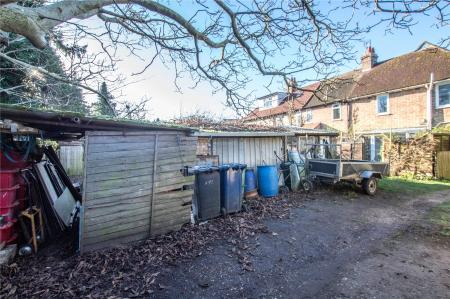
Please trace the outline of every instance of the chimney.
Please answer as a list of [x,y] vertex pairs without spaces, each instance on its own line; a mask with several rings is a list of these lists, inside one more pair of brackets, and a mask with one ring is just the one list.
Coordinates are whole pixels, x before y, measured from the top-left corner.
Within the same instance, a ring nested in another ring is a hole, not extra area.
[[294,77],[290,77],[292,78],[288,79],[287,86],[287,90],[288,94],[293,94],[297,89],[297,83],[295,78]]
[[366,50],[364,54],[361,58],[361,70],[363,71],[367,71],[371,70],[373,66],[377,63],[377,59],[378,57],[376,53],[375,54],[375,50],[373,47],[369,46]]

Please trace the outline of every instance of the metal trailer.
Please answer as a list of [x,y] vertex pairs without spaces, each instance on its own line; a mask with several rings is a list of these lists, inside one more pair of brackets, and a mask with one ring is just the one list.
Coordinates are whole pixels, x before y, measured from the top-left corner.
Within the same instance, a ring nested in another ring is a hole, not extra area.
[[[385,176],[389,175],[389,167],[388,163],[382,162],[375,162],[363,160],[351,160],[341,159],[340,155],[336,158],[310,158],[306,155],[307,159],[306,159],[308,175],[310,180],[330,183],[334,184],[342,181],[347,182],[361,186],[366,193],[370,195],[375,195],[377,188],[377,181]],[[341,147],[340,145],[314,144],[310,145],[315,147],[320,146],[324,147],[331,146]]]

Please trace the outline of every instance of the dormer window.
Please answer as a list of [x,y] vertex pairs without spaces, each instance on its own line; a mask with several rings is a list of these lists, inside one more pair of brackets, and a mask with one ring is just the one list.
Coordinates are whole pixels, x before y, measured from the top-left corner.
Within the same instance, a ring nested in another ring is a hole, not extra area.
[[269,108],[276,107],[278,105],[279,99],[279,95],[278,94],[264,98],[264,108]]
[[264,101],[264,106],[265,108],[269,108],[272,107],[272,99],[270,98],[266,98]]

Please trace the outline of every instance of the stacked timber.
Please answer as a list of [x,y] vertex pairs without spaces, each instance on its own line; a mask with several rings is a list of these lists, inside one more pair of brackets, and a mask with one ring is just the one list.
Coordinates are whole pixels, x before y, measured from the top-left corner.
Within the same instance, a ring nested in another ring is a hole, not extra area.
[[184,176],[180,170],[185,166],[191,166],[195,164],[196,155],[197,137],[188,137],[184,131],[145,131],[141,132],[90,132],[86,133],[85,154],[84,203],[83,226],[81,244],[82,251],[141,239],[179,229],[184,224],[190,221],[191,206],[193,191],[190,187],[194,182],[194,176]]
[[390,169],[391,175],[404,175],[418,177],[418,178],[433,177],[433,173],[434,155],[437,144],[437,140],[435,140],[432,134],[426,134],[408,140],[398,139],[390,143],[388,138],[384,143],[385,159],[390,160]]

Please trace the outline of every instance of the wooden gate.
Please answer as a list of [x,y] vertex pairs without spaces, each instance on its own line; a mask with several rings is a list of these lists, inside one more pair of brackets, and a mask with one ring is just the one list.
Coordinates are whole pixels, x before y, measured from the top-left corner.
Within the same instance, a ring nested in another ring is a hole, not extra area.
[[450,151],[442,151],[437,153],[436,166],[436,177],[439,178],[450,179]]

